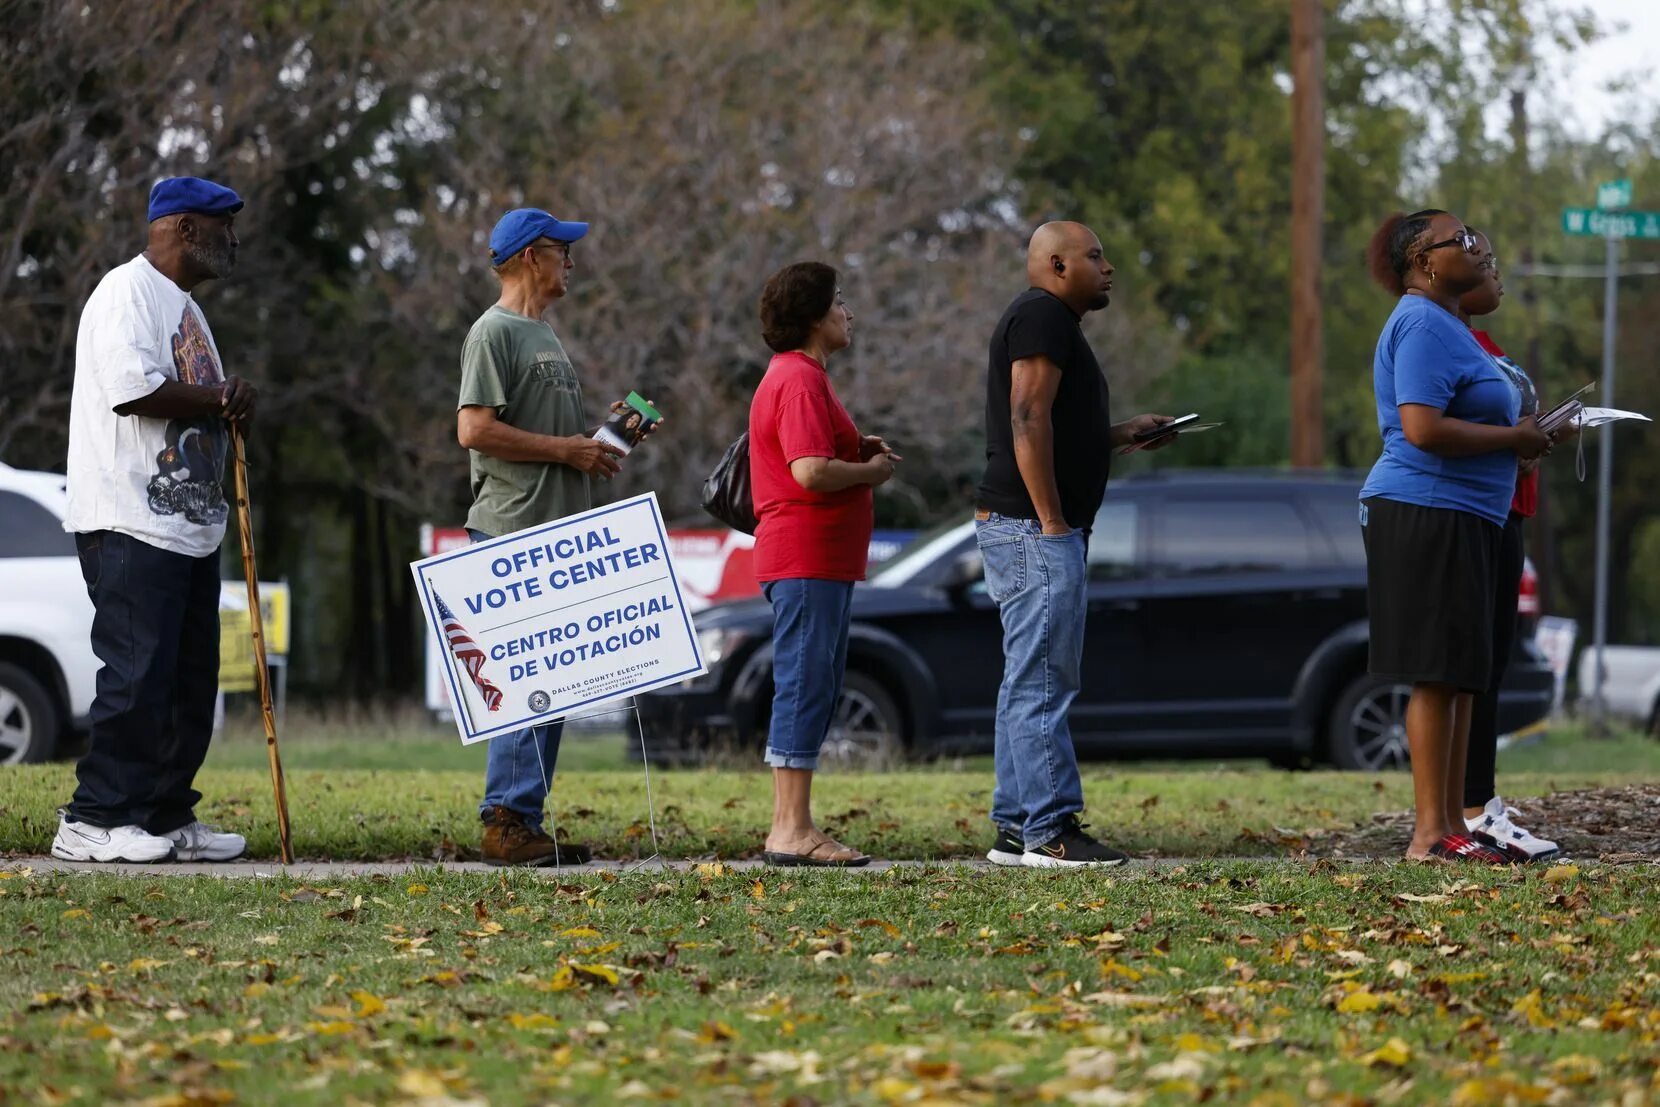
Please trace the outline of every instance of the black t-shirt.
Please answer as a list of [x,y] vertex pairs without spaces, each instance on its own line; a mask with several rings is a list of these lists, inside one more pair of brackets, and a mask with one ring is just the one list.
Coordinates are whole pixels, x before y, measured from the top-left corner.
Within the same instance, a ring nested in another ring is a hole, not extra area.
[[977,506],[1008,516],[1034,519],[1038,516],[1016,462],[1010,418],[1012,362],[1033,356],[1044,355],[1060,370],[1061,379],[1051,412],[1056,479],[1065,521],[1076,529],[1091,526],[1108,482],[1111,456],[1109,389],[1095,356],[1080,327],[1079,319],[1063,301],[1041,289],[1023,291],[1010,305],[998,323],[990,343],[986,406],[987,462],[977,493]]

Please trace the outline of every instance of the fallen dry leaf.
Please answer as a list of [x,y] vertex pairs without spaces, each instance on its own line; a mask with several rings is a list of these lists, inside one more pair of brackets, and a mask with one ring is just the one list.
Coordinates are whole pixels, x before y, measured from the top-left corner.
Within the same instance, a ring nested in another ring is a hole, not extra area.
[[1410,1046],[1400,1038],[1392,1037],[1381,1046],[1360,1058],[1361,1063],[1369,1067],[1387,1066],[1401,1069],[1410,1063],[1413,1055]]

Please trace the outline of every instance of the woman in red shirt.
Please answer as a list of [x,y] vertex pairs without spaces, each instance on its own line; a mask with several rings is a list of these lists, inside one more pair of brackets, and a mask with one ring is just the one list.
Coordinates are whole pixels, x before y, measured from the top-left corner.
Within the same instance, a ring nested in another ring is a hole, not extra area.
[[[1496,794],[1495,766],[1498,731],[1497,709],[1499,688],[1512,653],[1517,626],[1519,587],[1524,568],[1523,525],[1538,509],[1539,459],[1520,462],[1515,491],[1502,537],[1494,597],[1493,668],[1489,689],[1473,698],[1465,777],[1463,815],[1468,831],[1479,841],[1504,853],[1509,860],[1526,863],[1547,860],[1562,854],[1558,844],[1535,835],[1512,822],[1511,816],[1519,813]],[[1504,292],[1496,259],[1487,235],[1471,229],[1478,242],[1477,260],[1488,276],[1484,283],[1461,297],[1459,317],[1472,328],[1473,336],[1520,391],[1522,416],[1536,414],[1540,403],[1534,382],[1484,331],[1473,329],[1472,317],[1488,315],[1497,310]],[[1558,442],[1568,440],[1578,430],[1570,425],[1555,433]]]
[[891,478],[897,458],[880,437],[861,435],[835,394],[826,371],[830,355],[850,344],[853,316],[840,295],[837,270],[820,262],[790,264],[769,278],[759,302],[764,341],[776,352],[753,399],[749,419],[749,452],[752,492],[757,518],[754,552],[756,575],[775,614],[773,674],[775,689],[765,761],[774,768],[774,813],[764,856],[773,865],[852,866],[867,864],[869,857],[832,839],[816,826],[810,810],[811,781],[845,673],[853,582],[864,579],[873,520],[872,489]]

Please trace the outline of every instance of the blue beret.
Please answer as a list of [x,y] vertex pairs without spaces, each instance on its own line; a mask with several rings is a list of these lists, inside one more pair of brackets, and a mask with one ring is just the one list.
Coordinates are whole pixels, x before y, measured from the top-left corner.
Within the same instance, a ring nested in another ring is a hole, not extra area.
[[498,266],[504,263],[539,238],[545,236],[558,241],[573,242],[584,236],[590,227],[587,223],[561,221],[541,209],[525,208],[509,211],[499,220],[492,232],[489,245],[492,264]]
[[236,213],[245,205],[236,192],[217,183],[196,177],[174,177],[158,181],[150,192],[148,208],[148,221],[152,222],[165,216],[185,212],[212,214]]

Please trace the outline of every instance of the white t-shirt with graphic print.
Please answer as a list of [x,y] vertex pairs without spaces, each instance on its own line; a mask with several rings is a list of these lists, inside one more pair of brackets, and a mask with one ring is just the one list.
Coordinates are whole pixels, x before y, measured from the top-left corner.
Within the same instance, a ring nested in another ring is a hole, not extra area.
[[194,299],[140,255],[105,275],[83,309],[77,336],[68,457],[68,511],[64,528],[71,532],[118,531],[163,549],[195,557],[213,554],[223,539],[228,509],[222,486],[230,443],[228,425],[217,416],[171,419],[116,414],[113,408],[151,394],[168,379],[201,386],[221,383],[225,377],[212,335]]

